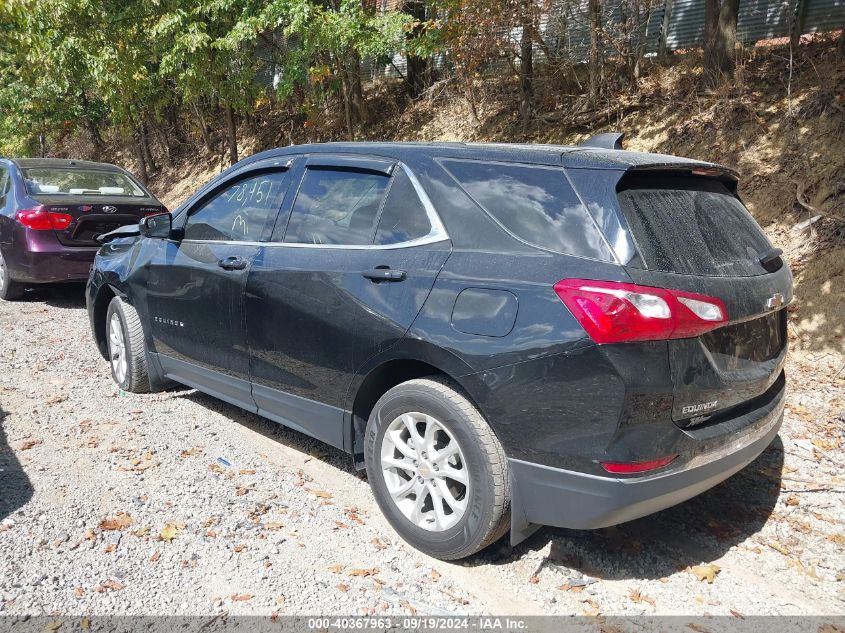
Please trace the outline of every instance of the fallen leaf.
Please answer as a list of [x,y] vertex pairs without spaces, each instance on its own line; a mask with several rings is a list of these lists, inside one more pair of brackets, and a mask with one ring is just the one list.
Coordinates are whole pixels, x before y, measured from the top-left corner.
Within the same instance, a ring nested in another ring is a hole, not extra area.
[[245,495],[252,490],[254,490],[254,487],[253,487],[240,486],[236,488],[235,495],[237,496],[241,496]]
[[352,576],[361,577],[373,576],[379,573],[379,569],[374,567],[375,568],[354,569],[350,570],[348,575]]
[[96,535],[91,529],[87,529],[83,537],[86,540],[94,540],[96,539]]
[[334,521],[336,528],[334,529],[346,529],[350,526],[340,521],[335,520],[337,521]]
[[239,553],[243,551],[246,547],[244,544],[240,544],[233,547],[233,551],[236,553]]
[[285,527],[283,523],[277,522],[270,522],[265,524],[264,523],[264,528],[268,530],[277,530],[282,528]]
[[342,592],[344,593],[348,592],[349,588],[349,585],[342,583],[341,583],[337,585],[337,589]]
[[44,401],[48,404],[57,404],[65,401],[69,398],[64,394],[57,394],[49,397]]
[[709,630],[702,626],[694,623],[688,623],[687,627],[699,633],[710,633]]
[[189,449],[183,450],[180,454],[181,457],[184,458],[192,457],[200,455],[203,453],[203,448],[196,446]]
[[112,531],[115,530],[122,530],[131,525],[132,519],[129,514],[122,512],[118,512],[116,516],[104,519],[99,524],[100,529]]
[[54,633],[60,629],[63,623],[64,622],[58,621],[49,621],[45,626],[42,633]]
[[166,523],[160,534],[160,537],[163,541],[170,542],[177,538],[181,528],[176,523],[172,523],[168,522],[170,523]]
[[345,566],[341,564],[337,563],[339,564],[334,564],[329,566],[328,569],[331,573],[338,574],[343,570]]
[[38,445],[42,444],[42,439],[32,439],[23,442],[20,447],[20,450],[23,451],[29,450],[33,448]]
[[224,472],[224,471],[223,467],[216,463],[212,463],[208,464],[208,470],[220,474]]
[[408,611],[409,615],[415,616],[418,610],[406,600],[399,600],[399,604]]
[[80,622],[80,627],[84,630],[90,630],[90,619],[86,617],[83,617]]
[[103,593],[107,591],[107,590],[116,591],[122,590],[125,586],[117,580],[108,579],[95,588],[95,592],[99,593]]
[[629,595],[630,599],[634,602],[639,604],[644,603],[650,604],[653,607],[657,607],[654,599],[641,593],[640,589],[631,589]]
[[791,552],[785,547],[774,541],[769,541],[771,542],[767,542],[767,545],[785,556],[790,556]]
[[157,551],[148,559],[152,562],[156,562],[160,559],[161,555],[161,551]]
[[74,588],[73,592],[74,596],[78,599],[83,597],[85,592],[83,588],[79,586],[78,586]]
[[432,569],[429,575],[429,576],[433,581],[437,581],[441,578],[441,574],[436,570]]
[[535,574],[530,577],[529,576],[528,582],[532,584],[538,584],[540,580],[538,575]]
[[239,472],[240,475],[252,475],[256,474],[256,470],[254,469],[241,469]]
[[800,503],[799,499],[793,495],[789,497],[785,500],[785,504],[789,506],[798,506]]
[[307,491],[310,492],[319,498],[331,499],[333,497],[332,493],[325,491],[306,488]]
[[253,598],[253,594],[232,594],[231,599],[233,602],[248,601]]
[[104,553],[112,553],[117,550],[117,545],[113,543],[109,543],[104,549]]
[[697,577],[699,581],[706,581],[708,584],[712,584],[721,570],[720,567],[714,564],[709,564],[705,565],[701,565],[690,567],[689,570]]
[[378,550],[383,550],[387,548],[388,546],[381,541],[378,537],[376,537],[371,540],[371,542],[375,547]]
[[731,615],[740,619],[745,619],[745,617],[739,612],[733,609],[730,609],[730,611]]

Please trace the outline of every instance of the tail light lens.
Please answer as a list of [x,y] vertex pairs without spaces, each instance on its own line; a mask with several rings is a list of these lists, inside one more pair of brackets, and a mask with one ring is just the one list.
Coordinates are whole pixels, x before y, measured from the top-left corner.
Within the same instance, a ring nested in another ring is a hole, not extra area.
[[653,470],[664,467],[673,461],[678,455],[672,455],[653,460],[641,462],[624,462],[620,463],[610,462],[602,462],[601,464],[606,472],[616,474],[630,474],[647,472]]
[[718,298],[682,291],[618,282],[599,281],[580,279],[565,279],[553,285],[555,292],[595,342],[600,344],[636,341],[676,339],[695,337],[727,323],[728,317],[724,303]]
[[73,221],[73,216],[69,214],[49,211],[43,207],[39,207],[34,209],[19,210],[16,214],[17,220],[26,227],[35,230],[64,230],[68,228]]

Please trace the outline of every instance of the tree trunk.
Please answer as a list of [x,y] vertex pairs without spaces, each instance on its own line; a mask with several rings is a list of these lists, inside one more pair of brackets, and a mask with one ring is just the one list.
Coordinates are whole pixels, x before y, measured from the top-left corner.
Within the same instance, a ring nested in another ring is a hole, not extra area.
[[84,91],[81,92],[81,104],[84,110],[83,119],[84,124],[88,132],[93,148],[93,160],[99,161],[102,154],[104,143],[99,131],[98,127],[95,122],[91,119],[91,111],[90,104]]
[[348,140],[354,141],[353,110],[351,92],[348,75],[343,67],[340,70],[342,96],[345,120],[347,128]]
[[172,166],[172,161],[171,157],[172,153],[172,148],[167,138],[167,135],[155,121],[151,116],[148,125],[155,139],[162,150],[164,157],[164,161],[167,166]]
[[523,134],[527,133],[531,118],[533,107],[533,27],[532,0],[521,0],[520,9],[520,19],[522,30],[520,42],[520,111],[522,119],[522,130]]
[[[430,63],[430,58],[419,57],[414,55],[407,55],[406,59],[407,65],[407,74],[406,83],[409,96],[415,98],[421,95],[430,84],[431,74],[429,69]],[[416,22],[423,22],[427,16],[425,1],[413,0],[405,4],[405,12],[411,15]],[[406,39],[410,41],[420,36],[422,30],[420,26],[416,26],[407,33]]]
[[705,37],[704,46],[705,78],[709,88],[715,88],[724,79],[732,79],[735,68],[736,29],[738,20],[739,0],[705,0]]
[[136,130],[133,134],[134,145],[136,157],[136,161],[138,165],[139,172],[139,176],[143,184],[147,185],[149,178],[147,164],[141,136],[140,131]]
[[198,105],[194,102],[192,105],[197,118],[202,137],[207,149],[210,154],[214,154],[214,147],[206,125],[205,119]]
[[233,165],[238,162],[238,153],[236,133],[235,116],[233,109],[227,105],[225,108],[226,134],[230,164]]
[[138,127],[141,144],[141,148],[144,154],[147,170],[153,172],[158,169],[149,146],[149,141],[145,122],[144,122],[143,118],[140,122]]
[[352,100],[355,111],[356,118],[358,122],[367,122],[368,115],[363,95],[363,91],[361,73],[360,57],[357,51],[352,51],[347,58],[347,70],[349,78],[349,83],[351,90]]
[[601,92],[601,59],[602,57],[600,32],[601,26],[601,11],[600,0],[588,0],[588,7],[590,26],[589,73],[589,99],[591,104],[595,105]]
[[840,55],[845,57],[845,29],[844,27],[838,39],[837,47]]

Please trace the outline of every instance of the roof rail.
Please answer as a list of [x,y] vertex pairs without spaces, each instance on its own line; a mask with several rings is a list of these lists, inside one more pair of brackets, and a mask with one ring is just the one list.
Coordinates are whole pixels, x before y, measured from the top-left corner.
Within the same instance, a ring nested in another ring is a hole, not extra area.
[[608,132],[595,135],[580,143],[579,142],[579,147],[589,147],[609,149],[622,150],[623,148],[622,142],[624,137],[624,133],[616,132]]

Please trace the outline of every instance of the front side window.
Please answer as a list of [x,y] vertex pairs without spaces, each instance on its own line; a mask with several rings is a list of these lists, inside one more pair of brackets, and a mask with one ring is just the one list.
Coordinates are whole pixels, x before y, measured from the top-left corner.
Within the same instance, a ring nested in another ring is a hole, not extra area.
[[612,262],[614,258],[588,210],[581,202],[569,184],[562,169],[536,166],[451,160],[445,160],[441,163],[451,175],[476,202],[480,206],[510,233],[526,243],[555,252]]
[[189,214],[185,226],[185,238],[199,240],[232,241],[256,241],[261,240],[268,223],[274,222],[286,190],[286,172],[280,171],[256,175],[242,179],[220,191]]
[[144,197],[148,194],[127,176],[121,172],[99,169],[38,167],[22,169],[22,173],[29,195],[93,195],[139,197]]
[[343,245],[367,245],[372,244],[381,205],[390,179],[387,175],[349,170],[313,168],[307,169],[294,205],[283,241],[291,243]]

